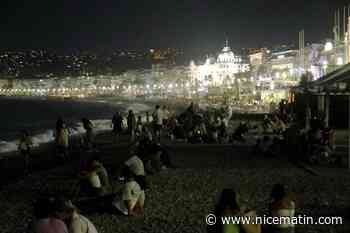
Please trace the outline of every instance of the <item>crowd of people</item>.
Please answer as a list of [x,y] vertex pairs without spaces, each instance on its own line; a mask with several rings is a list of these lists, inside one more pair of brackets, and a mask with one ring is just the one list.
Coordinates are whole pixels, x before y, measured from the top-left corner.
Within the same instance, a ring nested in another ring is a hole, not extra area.
[[[112,125],[113,143],[119,143],[121,134],[127,134],[131,142],[130,153],[130,157],[124,162],[120,171],[118,177],[110,177],[108,172],[103,163],[96,149],[94,126],[90,120],[83,118],[82,123],[85,133],[78,141],[80,149],[82,150],[84,155],[81,159],[80,164],[80,171],[78,177],[78,190],[74,196],[75,204],[70,200],[61,196],[40,198],[34,206],[35,218],[31,227],[28,231],[39,233],[59,232],[80,233],[88,232],[93,233],[97,231],[92,222],[88,219],[80,214],[77,207],[85,212],[94,211],[105,211],[113,214],[131,216],[143,215],[144,211],[144,204],[146,197],[146,190],[150,188],[147,179],[147,175],[157,175],[163,170],[175,167],[172,162],[170,155],[167,149],[160,144],[161,133],[163,124],[156,127],[152,133],[147,128],[154,122],[143,122],[140,116],[136,118],[132,110],[129,110],[127,118],[127,124],[125,128],[124,123],[124,119],[119,113],[115,114],[112,119]],[[55,142],[56,157],[66,161],[71,158],[70,143],[71,145],[70,133],[63,119],[59,118],[56,123]],[[21,140],[21,153],[26,154],[29,149],[31,144],[29,135],[25,131]],[[160,113],[154,113],[153,119],[157,125],[157,116],[160,117]],[[117,186],[121,188],[117,191],[112,188]],[[156,110],[160,108],[157,105]]]
[[317,116],[311,117],[305,121],[296,121],[295,116],[282,108],[275,112],[269,116],[266,115],[262,123],[263,134],[257,140],[254,148],[254,152],[268,156],[274,156],[287,155],[290,159],[302,161],[314,164],[315,163],[327,163],[325,164],[335,163],[339,158],[334,155],[335,145],[335,133],[333,129],[325,125],[324,120]]
[[[126,135],[131,146],[129,158],[123,163],[119,176],[115,179],[110,177],[96,149],[94,126],[90,120],[85,117],[81,120],[85,133],[78,142],[82,151],[93,156],[87,156],[82,160],[79,175],[79,191],[75,200],[75,206],[71,200],[60,197],[48,197],[39,199],[34,205],[35,215],[34,232],[41,233],[58,232],[83,233],[88,232],[93,233],[98,231],[90,220],[80,214],[76,206],[83,210],[99,209],[97,211],[109,211],[113,214],[132,216],[143,215],[147,190],[152,188],[147,181],[148,175],[159,175],[162,170],[175,167],[169,152],[162,144],[162,140],[179,140],[189,143],[224,143],[245,142],[247,133],[251,132],[257,139],[253,151],[256,154],[273,157],[285,154],[294,159],[306,159],[312,162],[318,161],[321,156],[329,159],[334,146],[334,132],[329,128],[324,126],[319,118],[312,118],[309,123],[304,125],[296,122],[291,113],[282,106],[278,111],[264,117],[263,121],[254,125],[244,121],[240,122],[233,130],[229,130],[229,122],[232,116],[232,110],[228,105],[218,110],[202,110],[196,105],[192,103],[182,113],[177,114],[166,106],[156,106],[152,114],[146,111],[145,116],[140,115],[136,116],[133,111],[129,110],[126,118],[118,111],[112,118],[112,141],[115,145],[121,142],[122,135]],[[215,216],[253,216],[257,213],[241,204],[238,193],[233,189],[224,189],[215,208]],[[293,217],[295,213],[295,197],[287,192],[283,185],[278,184],[273,187],[271,194],[271,201],[268,206],[270,216],[284,216]],[[55,140],[56,156],[64,161],[70,159],[70,132],[63,119],[59,118],[56,123]],[[263,228],[257,224],[221,224],[209,227],[207,232],[241,233],[259,233]],[[29,133],[23,130],[19,143],[19,151],[25,159],[25,169],[30,169],[30,156],[32,144]],[[294,225],[283,224],[274,226],[266,232],[294,232]],[[122,185],[117,193],[113,188],[116,182]]]
[[232,109],[229,107],[215,111],[204,111],[194,104],[192,102],[185,111],[177,115],[176,112],[166,106],[156,106],[152,114],[148,112],[145,113],[145,120],[140,116],[136,117],[132,110],[129,111],[125,121],[121,113],[117,112],[112,119],[112,124],[115,142],[119,136],[125,132],[129,135],[130,141],[134,141],[143,138],[148,138],[157,142],[166,137],[172,140],[182,140],[191,143],[221,143],[228,142],[230,138],[227,131],[228,122],[232,114]]

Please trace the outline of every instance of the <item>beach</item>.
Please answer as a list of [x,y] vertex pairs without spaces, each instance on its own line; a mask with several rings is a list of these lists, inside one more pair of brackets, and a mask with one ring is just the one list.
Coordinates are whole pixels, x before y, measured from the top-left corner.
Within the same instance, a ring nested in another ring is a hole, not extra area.
[[[350,174],[346,169],[336,168],[318,167],[316,175],[303,168],[292,163],[282,157],[278,158],[268,158],[251,154],[251,145],[242,144],[228,145],[194,145],[177,142],[163,141],[178,168],[165,170],[158,174],[149,177],[150,187],[146,192],[145,213],[143,217],[132,217],[116,216],[109,213],[91,213],[85,214],[95,225],[100,232],[206,232],[205,216],[212,212],[218,196],[223,188],[235,188],[239,191],[243,200],[247,201],[250,208],[256,209],[258,216],[266,215],[270,190],[275,183],[284,183],[297,195],[297,214],[309,216],[343,216],[343,224],[334,226],[326,225],[305,225],[297,226],[296,232],[349,232]],[[39,169],[31,175],[23,176],[3,186],[0,195],[1,210],[0,219],[4,224],[2,232],[7,233],[24,232],[32,216],[32,201],[39,195],[50,193],[59,193],[73,196],[77,190],[79,159],[75,159],[63,165],[52,164],[44,169]],[[114,190],[118,190],[120,183],[116,178],[123,161],[129,157],[129,145],[125,137],[119,145],[112,145],[110,133],[103,133],[96,138],[101,158],[113,180]],[[41,148],[36,156],[45,158],[52,162],[48,148]],[[7,167],[7,172],[16,172]]]

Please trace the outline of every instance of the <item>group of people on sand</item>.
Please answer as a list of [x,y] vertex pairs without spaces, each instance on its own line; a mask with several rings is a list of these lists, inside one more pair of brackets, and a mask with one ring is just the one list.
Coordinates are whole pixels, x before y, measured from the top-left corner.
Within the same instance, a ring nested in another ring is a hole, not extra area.
[[[82,233],[88,232],[93,233],[98,231],[90,220],[80,214],[78,208],[84,213],[91,211],[105,211],[113,214],[129,216],[143,215],[147,190],[151,189],[148,180],[148,176],[157,175],[163,170],[170,168],[175,168],[168,150],[159,143],[166,135],[170,140],[181,139],[191,143],[226,143],[234,140],[244,142],[248,131],[261,127],[264,133],[258,139],[253,151],[260,155],[271,156],[283,153],[283,147],[288,155],[296,156],[300,152],[311,153],[317,143],[333,149],[334,141],[332,132],[315,119],[310,123],[310,128],[306,130],[295,124],[292,117],[283,111],[278,111],[271,115],[265,117],[260,126],[253,126],[242,121],[231,134],[226,128],[233,112],[227,106],[216,112],[202,111],[192,102],[185,111],[178,115],[173,114],[165,107],[156,106],[152,115],[147,112],[144,119],[140,116],[136,117],[131,109],[128,113],[125,126],[124,119],[121,113],[116,113],[112,119],[113,142],[120,142],[120,136],[126,132],[131,141],[130,156],[121,166],[117,180],[111,178],[108,172],[96,150],[89,150],[96,146],[93,124],[87,118],[82,119],[82,124],[86,132],[81,141],[82,147],[88,156],[81,162],[81,168],[79,174],[79,191],[75,197],[74,205],[70,200],[60,197],[49,197],[38,199],[34,206],[35,213],[34,232],[41,233],[59,232]],[[294,225],[285,223],[268,226],[262,226],[258,224],[236,223],[222,224],[218,220],[217,224],[207,227],[208,232],[237,233],[242,232],[249,233],[272,232],[280,233],[287,232],[294,233]],[[224,189],[215,208],[214,212],[217,217],[242,216],[256,216],[256,212],[242,204],[239,194],[233,189]],[[285,185],[277,184],[272,188],[270,200],[268,204],[268,216],[277,217],[293,217],[295,213],[295,197],[286,191]],[[59,118],[56,123],[55,141],[57,154],[65,158],[69,158],[69,131],[63,119]],[[32,143],[27,132],[23,132],[19,146],[20,152],[25,156],[29,156]],[[271,141],[269,134],[275,136]],[[118,191],[114,189],[119,186]]]
[[[256,220],[257,215],[256,211],[245,205],[247,203],[242,203],[242,198],[237,191],[233,189],[224,189],[221,194],[217,203],[214,209],[214,214],[217,219],[216,224],[207,226],[207,233],[258,233],[262,232],[275,233],[295,233],[295,227],[293,218],[295,217],[296,201],[295,195],[292,193],[287,191],[285,186],[281,184],[275,184],[272,189],[269,201],[267,204],[268,208],[268,213],[263,216],[270,218],[270,220],[266,222],[271,225],[261,225],[263,221],[259,222]],[[277,219],[285,219],[285,221],[278,222]],[[239,221],[239,218],[246,219],[247,221],[243,220]]]
[[[147,137],[151,138],[155,141],[160,142],[162,137],[166,137],[171,140],[182,140],[191,143],[221,143],[228,142],[230,138],[227,130],[228,122],[232,115],[232,110],[229,106],[216,112],[201,111],[198,106],[192,103],[182,113],[177,114],[166,106],[157,105],[151,115],[147,111],[144,120],[140,114],[137,118],[131,109],[126,118],[126,131],[130,137],[131,142],[132,141]],[[123,126],[124,118],[118,111],[112,118],[113,131],[115,139],[115,142],[124,131]]]
[[[63,118],[59,117],[56,122],[54,133],[55,152],[55,156],[61,161],[65,161],[70,159],[71,139],[71,132]],[[30,173],[32,169],[32,151],[34,144],[32,138],[27,130],[21,130],[18,142],[18,151],[24,160],[24,169],[25,173]],[[80,139],[79,144],[81,149],[85,151],[93,150],[94,146],[94,133],[93,129],[94,127],[91,121],[86,118],[82,118],[81,120],[85,133]]]
[[[146,178],[150,175],[158,175],[160,172],[169,168],[175,168],[172,162],[169,152],[158,142],[153,139],[157,137],[141,136],[136,138],[130,149],[130,156],[122,165],[116,179],[111,178],[99,155],[99,151],[92,151],[90,154],[87,149],[85,158],[81,160],[78,178],[78,191],[73,195],[74,201],[68,199],[60,196],[52,197],[39,198],[34,205],[35,217],[30,229],[35,233],[65,232],[74,233],[97,232],[96,228],[90,220],[80,214],[78,208],[84,213],[88,213],[92,211],[104,212],[112,214],[130,216],[138,216],[144,214],[144,206],[147,190],[150,188]],[[58,152],[66,155],[67,147],[63,147],[66,142],[58,137],[66,137],[69,133],[64,132],[66,128],[63,119],[58,119],[56,128],[57,138],[56,143]],[[85,138],[91,137],[91,132],[86,132]]]
[[[55,138],[56,152],[56,157],[59,158],[64,161],[68,159],[69,159],[70,146],[71,142],[70,137],[71,133],[65,122],[62,118],[60,116],[56,122],[56,129],[54,134]],[[82,150],[88,151],[93,149],[94,147],[94,126],[92,122],[88,119],[86,118],[82,118],[81,121],[82,126],[86,133],[81,136],[79,141],[79,145]]]
[[[156,105],[152,114],[146,112],[144,116],[140,115],[136,116],[133,110],[129,110],[125,118],[121,112],[116,112],[112,119],[112,124],[113,142],[117,143],[121,140],[121,135],[127,134],[132,143],[146,138],[159,143],[162,137],[166,137],[171,140],[181,140],[190,143],[222,143],[245,142],[247,133],[255,130],[256,143],[253,150],[254,153],[270,156],[277,156],[281,154],[287,154],[292,157],[301,157],[310,162],[316,163],[322,161],[333,162],[337,159],[332,156],[334,149],[334,131],[329,127],[325,127],[322,121],[316,117],[310,119],[310,123],[307,125],[295,122],[295,117],[289,110],[288,105],[285,101],[281,101],[279,109],[270,115],[265,115],[261,123],[254,125],[246,121],[242,121],[232,130],[229,123],[232,116],[232,108],[225,103],[221,109],[211,110],[206,110],[200,109],[198,105],[192,103],[182,112],[178,114],[167,106]],[[68,159],[71,145],[70,136],[70,132],[64,120],[60,117],[56,123],[55,135],[56,153],[57,157],[64,161]],[[95,144],[95,135],[93,122],[86,118],[82,118],[81,120],[85,133],[81,138],[79,147],[86,151],[94,150]],[[24,158],[26,171],[31,170],[30,155],[33,144],[27,131],[23,131],[20,138],[18,150]],[[261,128],[260,132],[256,131]]]
[[160,142],[161,138],[162,132],[165,128],[170,112],[166,106],[161,107],[157,104],[151,116],[148,111],[145,113],[145,117],[143,120],[141,115],[136,116],[133,110],[129,110],[125,120],[122,113],[118,112],[112,117],[112,129],[114,140],[114,142],[118,142],[118,140],[122,134],[126,133],[128,135],[131,142],[134,142],[146,137]]
[[[167,150],[158,143],[148,139],[140,139],[130,151],[130,156],[123,164],[117,178],[118,184],[122,183],[119,192],[115,193],[113,188],[115,185],[108,175],[107,169],[103,165],[101,161],[98,157],[94,157],[87,162],[85,166],[81,169],[80,176],[80,190],[79,195],[95,199],[88,199],[88,203],[80,204],[90,210],[93,209],[100,211],[106,211],[118,214],[127,215],[142,215],[144,210],[144,205],[146,194],[146,189],[149,188],[146,176],[159,174],[163,170],[170,168],[175,168]],[[99,204],[94,206],[94,202]]]
[[263,129],[263,135],[257,138],[256,144],[254,148],[254,153],[261,154],[268,156],[278,156],[282,154],[287,155],[290,159],[299,160],[312,163],[318,163],[322,162],[331,163],[336,162],[337,160],[333,153],[335,148],[335,133],[333,129],[325,125],[321,117],[314,116],[308,123],[302,122],[297,122],[292,114],[281,111],[277,111],[269,116],[265,115],[261,128]]

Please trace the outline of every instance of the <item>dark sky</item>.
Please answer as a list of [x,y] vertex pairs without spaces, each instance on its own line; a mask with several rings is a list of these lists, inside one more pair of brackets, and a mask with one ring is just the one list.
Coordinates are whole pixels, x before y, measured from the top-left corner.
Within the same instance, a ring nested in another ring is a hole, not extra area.
[[75,48],[143,48],[158,47],[201,48],[205,50],[221,47],[226,36],[229,38],[231,46],[235,48],[248,47],[294,42],[298,41],[298,32],[301,28],[305,28],[305,38],[310,41],[317,41],[332,36],[331,26],[333,17],[333,13],[336,8],[346,6],[350,1],[336,0],[243,0],[180,0],[176,1],[158,0],[93,0],[25,0],[21,1],[15,0],[2,0],[0,10],[0,49],[33,48],[50,48],[54,49]]

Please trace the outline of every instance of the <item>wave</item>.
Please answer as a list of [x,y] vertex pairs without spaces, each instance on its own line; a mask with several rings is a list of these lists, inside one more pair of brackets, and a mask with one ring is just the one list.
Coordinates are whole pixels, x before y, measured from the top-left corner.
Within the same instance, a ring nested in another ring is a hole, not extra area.
[[[31,137],[33,143],[33,147],[37,147],[42,144],[49,143],[54,141],[55,137],[54,129],[47,129],[32,136]],[[91,120],[94,126],[95,133],[99,133],[107,131],[112,130],[111,119],[99,119],[95,120]],[[126,111],[132,109],[136,115],[146,111],[148,111],[152,108],[148,105],[140,103],[136,103],[126,104],[124,103],[121,107]],[[6,141],[0,140],[0,153],[6,153],[10,152],[17,151],[19,142],[18,140]],[[68,128],[71,136],[78,136],[86,133],[81,123],[80,122]],[[145,116],[143,116],[141,120],[146,121]],[[125,117],[124,118],[124,126],[126,126]]]

